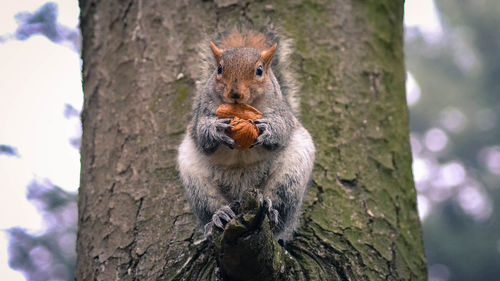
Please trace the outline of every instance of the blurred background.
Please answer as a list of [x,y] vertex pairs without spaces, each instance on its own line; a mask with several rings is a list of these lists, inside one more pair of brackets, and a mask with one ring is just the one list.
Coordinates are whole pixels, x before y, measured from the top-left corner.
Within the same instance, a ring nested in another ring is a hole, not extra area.
[[[414,176],[418,193],[418,206],[424,234],[424,245],[428,262],[428,276],[431,281],[500,280],[500,32],[500,6],[496,0],[406,0],[405,8],[407,83],[407,99],[410,112],[411,137]],[[79,149],[81,130],[79,116],[83,101],[80,73],[80,35],[78,29],[78,1],[22,0],[5,4],[0,11],[0,210],[0,275],[3,280],[73,280],[76,258],[77,190],[79,182]]]

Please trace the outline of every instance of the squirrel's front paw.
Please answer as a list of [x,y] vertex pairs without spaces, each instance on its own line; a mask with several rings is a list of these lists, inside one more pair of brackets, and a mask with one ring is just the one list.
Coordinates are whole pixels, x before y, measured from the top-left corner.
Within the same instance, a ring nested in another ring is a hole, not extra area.
[[256,140],[254,144],[254,146],[259,145],[261,145],[271,137],[270,128],[270,126],[266,120],[260,119],[259,120],[255,120],[254,123],[257,127],[259,130],[259,135]]
[[215,134],[216,138],[220,143],[225,145],[231,149],[233,149],[234,144],[235,146],[235,141],[230,137],[226,134],[234,127],[230,125],[231,119],[227,118],[225,119],[218,119],[216,124],[215,125],[216,129],[216,133]]
[[265,212],[269,220],[271,227],[272,228],[278,227],[277,226],[279,222],[279,212],[275,209],[274,209],[272,205],[272,201],[268,198],[266,198],[265,200],[264,198],[263,207]]
[[235,217],[239,209],[239,202],[234,202],[230,204],[223,206],[216,211],[215,212],[212,216],[212,220],[204,226],[204,228],[205,236],[209,236],[211,235],[213,226],[215,226],[221,229],[224,229],[225,225]]

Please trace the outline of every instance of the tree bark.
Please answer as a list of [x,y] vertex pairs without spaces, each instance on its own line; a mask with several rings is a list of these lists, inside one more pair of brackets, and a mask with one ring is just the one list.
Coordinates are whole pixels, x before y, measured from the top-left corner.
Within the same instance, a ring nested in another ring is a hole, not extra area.
[[[403,2],[386,0],[282,1],[271,2],[226,0],[204,1],[160,1],[156,0],[102,1],[80,0],[83,43],[83,81],[85,100],[82,116],[83,130],[81,153],[82,170],[79,197],[79,214],[77,280],[217,280],[216,257],[222,246],[226,254],[231,253],[231,247],[204,240],[186,201],[176,173],[176,150],[191,114],[191,104],[199,61],[196,46],[205,35],[239,24],[260,28],[271,23],[279,27],[294,40],[293,67],[301,86],[301,119],[313,137],[317,150],[313,181],[306,198],[300,227],[292,241],[281,247],[271,239],[263,238],[263,242],[274,245],[269,254],[277,256],[283,267],[269,267],[278,280],[426,280],[426,268],[411,170],[411,157],[408,134],[408,116],[405,99],[405,76],[402,35]],[[228,261],[220,260],[222,267],[227,266]]]

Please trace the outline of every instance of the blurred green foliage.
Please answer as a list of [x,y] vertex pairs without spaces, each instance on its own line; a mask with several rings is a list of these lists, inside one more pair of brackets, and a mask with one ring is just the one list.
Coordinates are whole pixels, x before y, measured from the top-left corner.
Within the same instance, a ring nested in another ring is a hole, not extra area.
[[420,86],[420,100],[410,107],[410,118],[415,177],[419,196],[419,206],[429,212],[423,221],[424,242],[429,268],[429,280],[500,280],[500,132],[499,128],[500,100],[500,21],[500,7],[497,0],[468,1],[464,0],[435,0],[442,22],[442,34],[431,36],[420,33],[416,30],[406,30],[406,60],[408,70]]

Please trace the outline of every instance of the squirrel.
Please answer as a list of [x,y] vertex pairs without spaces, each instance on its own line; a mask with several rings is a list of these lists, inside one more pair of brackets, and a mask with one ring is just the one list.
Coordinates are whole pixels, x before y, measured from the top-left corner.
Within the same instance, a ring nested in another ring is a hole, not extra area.
[[[227,36],[222,35],[217,41],[209,43],[211,53],[207,48],[200,54],[205,56],[205,74],[198,83],[193,105],[193,116],[187,128],[185,136],[178,150],[178,171],[190,207],[205,229],[205,235],[210,236],[213,225],[223,229],[225,224],[235,217],[238,211],[238,203],[244,191],[250,188],[256,188],[261,191],[265,208],[276,240],[290,240],[297,225],[305,192],[311,176],[315,155],[315,149],[311,136],[296,117],[297,106],[294,97],[296,91],[294,81],[287,69],[289,62],[289,40],[270,31],[266,34],[254,31],[245,31],[233,30]],[[259,133],[252,147],[244,150],[233,149],[235,142],[228,134],[231,119],[219,119],[216,115],[216,111],[220,104],[248,104],[262,112],[262,118],[254,121]],[[277,70],[277,74],[273,73],[273,68]]]

